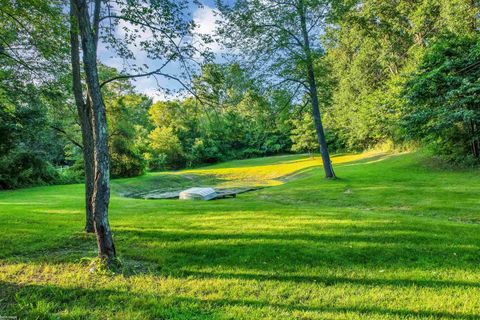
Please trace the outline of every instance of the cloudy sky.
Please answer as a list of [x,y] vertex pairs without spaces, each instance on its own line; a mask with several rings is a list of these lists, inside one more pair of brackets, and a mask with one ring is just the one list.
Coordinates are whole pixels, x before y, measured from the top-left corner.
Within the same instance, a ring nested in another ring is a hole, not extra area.
[[[176,81],[157,76],[158,77],[146,77],[138,78],[132,81],[138,91],[152,97],[155,101],[168,99],[170,97],[160,90],[159,87],[176,90],[182,86]],[[215,7],[214,0],[202,0],[203,7],[191,4],[190,9],[190,13],[193,20],[198,27],[196,31],[201,34],[213,34],[215,27],[215,22],[218,18],[214,13]],[[106,65],[128,73],[128,65],[126,65],[124,60],[116,56],[113,51],[102,44],[99,44],[99,58],[102,63]],[[132,46],[131,49],[135,56],[135,63],[138,65],[147,65],[150,71],[160,67],[161,62],[153,60],[148,58],[145,52]],[[178,74],[179,65],[176,63],[172,63],[164,69],[166,73]],[[209,45],[212,51],[220,56],[221,50],[220,46],[214,43]],[[122,31],[120,26],[116,31],[120,36]],[[150,35],[143,32],[142,37],[148,38]]]

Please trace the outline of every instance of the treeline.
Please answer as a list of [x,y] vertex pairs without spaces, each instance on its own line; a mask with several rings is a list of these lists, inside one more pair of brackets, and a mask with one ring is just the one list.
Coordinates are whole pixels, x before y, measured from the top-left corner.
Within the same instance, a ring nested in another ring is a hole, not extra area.
[[290,115],[295,107],[284,92],[275,90],[265,91],[237,64],[220,65],[216,64],[209,64],[202,67],[200,75],[193,80],[193,87],[196,97],[182,100],[154,103],[149,112],[150,118],[155,127],[149,136],[152,153],[152,169],[177,168],[238,158],[245,158],[276,154],[290,151],[292,143],[290,139],[291,129]]
[[68,32],[61,6],[37,2],[35,6],[24,2],[0,1],[0,189],[55,182],[62,179],[56,167],[68,165],[68,157],[71,145],[57,127],[53,115],[62,113],[69,90],[62,85],[67,82],[66,61],[68,46],[64,38]]
[[[387,145],[393,148],[412,143],[424,145],[440,156],[454,163],[477,164],[480,156],[480,46],[478,32],[479,3],[469,0],[401,0],[397,1],[359,0],[355,1],[333,1],[332,10],[325,24],[312,41],[319,39],[319,47],[312,49],[320,110],[322,115],[326,141],[331,152],[363,150]],[[110,170],[113,177],[127,177],[140,175],[149,170],[176,169],[237,158],[245,158],[291,152],[314,152],[318,150],[314,118],[310,112],[311,97],[308,92],[295,96],[292,88],[273,84],[241,62],[226,64],[206,63],[199,70],[189,86],[193,94],[181,99],[154,103],[147,96],[137,93],[133,84],[127,79],[110,82],[101,88],[107,111]],[[68,22],[62,11],[62,5],[58,5],[31,12],[17,10],[17,19],[31,24],[29,32],[5,22],[1,22],[0,74],[0,188],[4,189],[51,183],[77,182],[83,180],[82,143],[80,125],[71,87],[71,76],[68,58]],[[302,82],[303,62],[284,59],[275,62],[281,75]],[[112,79],[119,75],[119,71],[100,65],[100,79]],[[21,61],[16,58],[13,45],[19,46],[19,38],[24,48],[17,53],[35,52]],[[2,15],[7,22],[8,6],[4,6]]]
[[[236,64],[223,65],[209,64],[203,67],[201,73],[195,78],[193,87],[198,96],[169,101],[153,103],[150,98],[137,92],[129,79],[107,83],[102,89],[107,112],[109,152],[111,164],[110,172],[113,177],[130,177],[140,175],[150,170],[176,169],[238,158],[245,158],[290,152],[293,143],[290,138],[292,127],[292,115],[295,107],[284,92],[275,90],[265,91]],[[8,91],[9,102],[2,105],[1,139],[0,188],[5,189],[43,184],[79,182],[83,180],[82,140],[79,122],[74,104],[68,76],[49,82],[43,86],[30,86],[21,92]],[[105,79],[118,76],[116,69],[100,66],[100,77]]]
[[325,112],[326,126],[335,133],[337,142],[348,150],[363,150],[384,143],[397,146],[414,141],[430,148],[434,153],[451,161],[471,164],[479,161],[480,115],[479,84],[480,69],[479,14],[479,2],[472,0],[432,0],[396,1],[362,0],[355,3],[327,32],[325,39],[326,52],[323,62],[331,68],[330,75],[334,80],[331,103],[327,104]]

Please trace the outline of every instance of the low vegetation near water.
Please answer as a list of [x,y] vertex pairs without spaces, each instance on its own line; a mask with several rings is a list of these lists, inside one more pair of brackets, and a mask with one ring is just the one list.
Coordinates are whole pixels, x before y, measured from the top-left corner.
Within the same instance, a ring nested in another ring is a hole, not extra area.
[[[229,162],[199,169],[169,173],[152,173],[140,178],[114,180],[110,217],[122,267],[116,272],[89,272],[92,260],[96,257],[94,236],[84,235],[83,185],[40,187],[0,193],[0,210],[2,242],[0,248],[0,315],[17,316],[21,319],[370,319],[480,319],[480,206],[479,170],[451,171],[427,165],[423,154],[394,154],[339,155],[333,158],[339,179],[332,181],[324,180],[320,160],[302,156],[285,156]],[[272,187],[240,195],[235,199],[201,202],[170,200],[144,200],[121,197],[123,191],[157,188],[176,182],[181,186],[204,181],[211,185],[267,185]]]

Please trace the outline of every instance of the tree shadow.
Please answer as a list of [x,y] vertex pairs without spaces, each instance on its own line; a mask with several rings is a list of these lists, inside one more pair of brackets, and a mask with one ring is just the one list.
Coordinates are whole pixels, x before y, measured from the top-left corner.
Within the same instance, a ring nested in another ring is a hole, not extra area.
[[238,272],[234,273],[222,272],[208,272],[188,270],[179,273],[185,277],[194,277],[200,279],[215,279],[238,280],[270,281],[287,282],[292,282],[300,284],[317,284],[325,286],[333,286],[341,284],[348,284],[373,287],[371,286],[393,286],[402,288],[407,287],[430,288],[444,288],[448,287],[471,288],[480,288],[480,283],[476,282],[444,280],[408,279],[367,278],[358,278],[322,275],[314,276],[295,275],[283,274],[272,274],[244,273]]
[[[387,268],[449,267],[475,270],[480,262],[479,250],[478,246],[448,237],[414,233],[408,234],[388,235],[388,228],[357,228],[358,234],[292,234],[243,233],[239,234],[186,232],[176,233],[161,231],[126,231],[116,235],[118,240],[129,244],[123,254],[154,262],[162,261],[166,269],[181,269],[186,266],[202,269],[218,268],[263,271],[280,273],[293,271],[306,267],[362,268],[367,267]],[[140,250],[145,252],[140,256],[135,254]],[[178,264],[180,260],[184,265]]]
[[[124,277],[145,273],[163,276],[170,275],[181,277],[192,276],[217,278],[228,277],[243,279],[290,281],[302,283],[323,283],[327,284],[348,283],[363,285],[384,285],[430,287],[447,286],[480,287],[479,283],[460,281],[429,279],[420,279],[352,278],[320,275],[316,276],[304,276],[294,274],[306,268],[333,269],[347,269],[369,268],[373,270],[381,269],[454,268],[465,270],[477,270],[480,259],[478,246],[473,244],[467,239],[448,234],[432,234],[427,226],[412,227],[393,225],[355,227],[351,229],[343,229],[339,227],[329,227],[330,234],[293,232],[283,233],[266,233],[247,231],[238,233],[213,232],[206,230],[187,231],[183,230],[173,231],[145,228],[127,229],[117,228],[115,236],[120,248],[122,259],[127,262],[132,261],[138,267],[124,269]],[[61,263],[77,261],[83,256],[95,256],[90,242],[90,250],[77,244],[76,251],[71,251],[77,241],[72,240],[71,247],[64,247],[58,250],[48,250],[19,260],[34,263]],[[237,274],[226,270],[244,270]],[[205,272],[201,270],[218,270],[218,272]],[[66,252],[70,252],[68,256],[61,256]]]
[[[230,212],[224,212],[222,216],[211,218],[221,223],[224,217],[231,225],[216,231],[207,227],[166,229],[147,225],[143,227],[116,227],[114,235],[123,258],[140,261],[162,267],[155,272],[173,272],[193,267],[197,270],[213,269],[217,268],[246,270],[279,274],[293,272],[304,267],[357,268],[436,268],[456,268],[476,270],[480,264],[479,243],[467,225],[455,225],[455,232],[432,232],[430,224],[406,225],[383,222],[345,226],[342,221],[348,222],[350,218],[336,215],[337,224],[329,224],[327,231],[323,229],[321,216],[317,217],[320,221],[316,223],[309,220],[295,224],[295,228],[276,231],[259,231],[254,228],[235,230],[236,224],[243,225],[255,217],[237,217],[232,219]],[[7,262],[55,263],[78,262],[82,257],[95,256],[94,236],[78,233],[51,247],[27,255],[17,252],[4,257]],[[285,216],[280,216],[272,225],[278,224]]]
[[[94,288],[90,289],[78,287],[68,288],[51,285],[19,285],[0,281],[0,310],[4,315],[16,316],[22,319],[37,319],[42,318],[71,319],[74,312],[75,318],[88,319],[116,318],[130,311],[130,316],[153,319],[175,318],[184,319],[223,319],[228,308],[235,307],[240,308],[245,307],[251,312],[255,309],[259,313],[269,314],[303,312],[326,313],[336,313],[340,315],[351,313],[367,318],[374,316],[410,318],[447,319],[480,319],[480,313],[473,313],[421,310],[410,310],[406,308],[385,308],[366,305],[309,305],[293,303],[281,303],[268,301],[264,298],[250,299],[238,299],[209,297],[201,298],[193,297],[187,293],[183,295],[167,296],[161,293],[133,293],[126,291]],[[46,302],[47,307],[41,308],[36,307],[42,302]],[[32,301],[29,305],[25,305],[25,301]],[[49,305],[52,300],[56,302]]]

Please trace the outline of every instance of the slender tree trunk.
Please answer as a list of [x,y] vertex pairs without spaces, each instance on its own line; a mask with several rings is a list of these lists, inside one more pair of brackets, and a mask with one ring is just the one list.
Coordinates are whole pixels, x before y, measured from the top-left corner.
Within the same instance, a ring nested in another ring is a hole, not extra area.
[[71,55],[72,74],[73,84],[73,90],[78,114],[80,121],[82,135],[83,155],[85,178],[85,200],[86,216],[85,231],[88,233],[94,233],[94,227],[93,208],[92,204],[94,176],[93,155],[93,135],[91,121],[91,106],[89,102],[85,103],[81,81],[80,62],[78,25],[77,24],[74,10],[75,6],[71,5],[70,11],[71,19],[70,33]]
[[94,179],[94,144],[92,122],[91,124],[92,116],[92,110],[91,103],[88,99],[85,105],[85,115],[83,121],[86,128],[85,133],[86,138],[83,142],[84,146],[83,154],[84,154],[85,179],[86,199],[86,218],[85,231],[89,233],[95,232],[94,222],[93,203]]
[[478,135],[477,131],[477,127],[474,121],[470,121],[470,125],[471,139],[472,140],[471,145],[472,149],[472,153],[475,158],[479,158],[480,156],[480,144],[479,140],[477,136]]
[[478,8],[477,0],[470,0],[470,6],[471,10],[475,13],[471,14],[471,29],[472,33],[475,33],[477,28],[478,13]]
[[319,105],[317,92],[316,85],[313,74],[313,67],[309,67],[309,75],[309,79],[314,79],[309,81],[310,89],[310,96],[312,103],[312,111],[315,124],[318,142],[319,143],[321,156],[326,177],[329,178],[335,178],[335,174],[333,168],[330,157],[324,131],[320,113],[319,109]]
[[[110,195],[108,146],[107,137],[108,137],[105,106],[103,100],[98,76],[97,61],[96,38],[98,33],[98,29],[92,29],[88,8],[88,4],[86,0],[74,0],[82,43],[83,60],[88,92],[88,98],[90,99],[92,108],[92,123],[94,142],[93,154],[94,156],[94,184],[93,197],[92,201],[93,205],[94,223],[100,258],[109,263],[115,258],[116,252],[108,219],[108,208]],[[100,0],[95,4],[100,6]]]
[[312,112],[315,124],[316,131],[325,174],[327,178],[335,178],[335,175],[331,161],[326,140],[319,107],[317,87],[313,64],[313,60],[310,47],[309,37],[306,24],[305,9],[302,0],[300,0],[298,9],[299,13],[304,44],[304,49],[306,57],[307,71],[307,77],[309,85],[309,93],[312,105]]
[[473,126],[474,131],[475,147],[476,152],[475,153],[476,158],[480,158],[480,140],[478,136],[478,128],[477,123],[474,123]]

